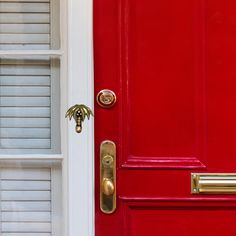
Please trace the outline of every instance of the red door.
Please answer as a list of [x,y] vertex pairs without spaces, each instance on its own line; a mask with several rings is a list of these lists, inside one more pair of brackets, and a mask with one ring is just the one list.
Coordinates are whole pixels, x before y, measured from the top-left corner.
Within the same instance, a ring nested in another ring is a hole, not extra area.
[[[163,236],[206,236],[236,235],[236,203],[235,188],[236,158],[236,0],[94,0],[95,85],[95,93],[107,88],[115,92],[118,100],[113,107],[105,108],[97,104],[95,108],[96,126],[96,236],[148,236],[152,235]],[[104,214],[100,208],[100,145],[105,140],[112,140],[116,145],[117,158],[116,187],[117,205],[114,214]],[[191,173],[197,173],[196,178],[191,180]],[[198,175],[205,172],[204,176]]]

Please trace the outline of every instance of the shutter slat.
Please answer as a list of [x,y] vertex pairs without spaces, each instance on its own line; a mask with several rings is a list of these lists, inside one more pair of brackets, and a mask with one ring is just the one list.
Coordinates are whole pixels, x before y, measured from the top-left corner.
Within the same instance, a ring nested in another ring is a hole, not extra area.
[[34,223],[27,222],[11,223],[13,222],[4,223],[3,221],[2,226],[2,232],[51,232],[51,224],[49,223],[44,223],[32,222]]
[[15,2],[14,4],[7,2],[0,2],[0,13],[8,12],[9,13],[13,12],[14,13],[25,13],[29,12],[34,13],[48,13],[49,11],[49,3],[19,3]]
[[22,86],[26,85],[28,86],[32,85],[33,86],[50,86],[50,77],[48,76],[0,76],[0,86],[8,86],[6,85],[12,86],[18,86],[16,85]]
[[20,201],[14,201],[14,205],[12,202],[6,201],[2,201],[1,207],[3,212],[6,211],[26,211],[24,212],[31,211],[38,211],[36,212],[49,211],[50,213],[51,209],[51,205],[50,201],[27,201],[29,202],[25,201],[24,202]]
[[48,65],[1,65],[0,68],[0,74],[3,75],[50,75],[50,66]]
[[14,4],[16,1],[19,2],[50,2],[50,0],[4,0],[0,0],[0,2],[6,2],[4,1],[11,2]]
[[17,13],[1,13],[0,16],[0,22],[3,23],[9,24],[10,23],[18,24],[18,23],[22,24],[23,23],[33,23],[37,24],[48,23],[49,25],[50,21],[50,15],[47,13],[35,13],[31,14],[29,13],[25,14]]
[[51,140],[49,139],[0,139],[0,147],[3,149],[47,149],[51,148]]
[[42,107],[43,108],[31,107],[33,108],[25,107],[12,107],[8,108],[6,107],[2,107],[0,110],[0,117],[41,117],[50,117],[50,108],[46,108]]
[[50,105],[50,98],[48,97],[31,97],[30,99],[27,97],[0,97],[0,107],[16,107],[16,106],[20,107],[24,106],[22,107],[28,106],[33,107],[45,107]]
[[17,180],[51,180],[51,176],[50,169],[48,168],[39,168],[35,169],[27,168],[3,168],[5,169],[1,169],[1,179],[4,180]]
[[23,191],[2,191],[1,195],[1,199],[7,201],[11,200],[12,201],[27,201],[25,200],[32,201],[50,201],[51,198],[50,191],[24,191],[24,193],[21,192]]
[[21,127],[25,128],[32,127],[30,128],[39,127],[46,128],[50,128],[50,118],[0,118],[0,127],[4,128],[5,127],[14,128]]
[[51,233],[2,233],[1,236],[51,236]]
[[49,36],[49,34],[1,34],[0,37],[0,44],[3,44],[7,42],[7,44],[21,43],[24,44],[48,44],[50,39]]
[[51,216],[50,212],[3,212],[2,215],[2,222],[16,221],[19,222],[50,222],[51,218]]
[[39,138],[50,139],[50,129],[48,128],[24,128],[26,129],[18,128],[0,128],[0,138],[33,138],[31,139]]
[[40,34],[40,33],[44,34],[48,34],[50,33],[50,29],[49,24],[0,24],[0,33],[5,33],[5,34],[9,33],[13,34],[25,32],[23,33],[28,34],[32,33],[31,34],[35,33]]
[[[12,97],[13,96],[18,97],[16,96],[20,96],[27,97],[25,96],[31,97],[44,96],[50,96],[51,90],[50,92],[50,87],[42,87],[38,86],[34,87],[29,86],[25,87],[11,86],[1,86],[0,89],[0,97],[8,96]],[[50,104],[49,102],[48,107]]]
[[50,185],[50,181],[24,181],[6,180],[2,180],[1,183],[1,190],[18,190],[22,191],[27,190],[50,190],[51,186]]
[[32,44],[28,45],[16,44],[3,44],[1,45],[0,43],[0,50],[49,50],[50,48],[51,47],[47,44],[36,45]]

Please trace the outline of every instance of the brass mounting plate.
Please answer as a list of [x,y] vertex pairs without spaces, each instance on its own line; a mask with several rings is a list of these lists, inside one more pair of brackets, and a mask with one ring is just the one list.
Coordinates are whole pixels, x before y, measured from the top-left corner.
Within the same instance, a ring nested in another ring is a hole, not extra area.
[[191,193],[194,194],[236,194],[236,173],[192,173],[191,176]]
[[114,212],[116,208],[116,147],[115,143],[109,140],[106,140],[101,143],[100,148],[100,208],[102,212],[106,214],[110,214]]

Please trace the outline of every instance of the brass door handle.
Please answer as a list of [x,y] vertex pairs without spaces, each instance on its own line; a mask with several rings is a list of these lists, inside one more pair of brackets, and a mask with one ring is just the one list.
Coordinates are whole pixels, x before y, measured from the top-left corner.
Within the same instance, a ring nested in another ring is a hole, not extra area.
[[81,133],[82,131],[82,124],[86,118],[87,117],[89,121],[91,115],[92,117],[93,115],[93,113],[91,109],[85,105],[83,104],[77,104],[69,108],[65,116],[66,118],[68,117],[70,121],[72,118],[73,117],[76,123],[76,125],[75,129],[77,133]]
[[108,140],[101,142],[100,151],[100,210],[106,214],[110,214],[114,212],[116,208],[116,147],[115,143],[109,140]]

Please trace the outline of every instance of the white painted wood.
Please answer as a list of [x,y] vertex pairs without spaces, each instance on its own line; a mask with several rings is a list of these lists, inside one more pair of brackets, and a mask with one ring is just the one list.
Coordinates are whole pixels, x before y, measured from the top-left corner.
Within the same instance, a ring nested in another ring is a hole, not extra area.
[[63,230],[65,219],[63,214],[62,201],[63,190],[62,189],[62,177],[61,166],[59,169],[57,165],[56,167],[52,167],[51,172],[51,212],[52,212],[51,216],[52,230],[51,228],[52,234],[52,236],[63,236]]
[[25,86],[23,85],[31,86],[29,85],[36,86],[50,86],[50,77],[48,76],[12,76],[0,76],[0,85],[3,86],[8,86],[6,85],[13,86]]
[[1,179],[4,180],[8,179],[9,180],[47,180],[51,180],[51,177],[50,168],[36,168],[38,169],[26,168],[23,167],[19,168],[2,168],[1,171]]
[[5,167],[0,169],[0,205],[1,235],[4,233],[51,233],[52,224],[52,207],[51,203],[52,199],[51,196],[51,168],[30,168],[22,167],[9,168]]
[[[0,153],[9,153],[11,143],[14,155],[17,150],[22,153],[32,153],[33,151],[41,153],[53,153],[60,152],[60,131],[59,127],[60,119],[59,112],[60,66],[60,62],[56,57],[61,56],[59,30],[59,13],[60,8],[58,0],[42,1],[6,1],[0,1],[0,27],[1,31],[0,44],[7,51],[1,51],[0,70],[0,79],[5,77],[4,84],[0,84],[0,118],[50,118],[49,128],[43,128],[41,123],[34,128],[19,127],[0,128],[0,139],[3,139],[0,148]],[[35,50],[21,51],[11,49],[26,49],[27,45],[33,46]],[[46,50],[42,51],[42,45],[47,45],[46,49],[55,48],[59,50]],[[45,79],[42,85],[42,78],[47,79],[45,87]],[[25,139],[33,139],[31,143]],[[12,79],[7,82],[6,78]],[[45,146],[44,151],[43,148],[43,143]],[[29,145],[27,150],[26,144]],[[5,16],[4,20],[1,16]],[[35,119],[34,122],[39,121]],[[36,45],[40,48],[35,47]]]
[[[21,65],[17,65],[18,64],[14,65],[1,65],[0,70],[0,74],[3,75],[50,75],[50,66],[48,65],[27,65],[29,64]],[[13,66],[14,66],[14,70],[13,71]]]
[[[49,139],[15,139],[11,138],[13,139],[1,139],[0,141],[0,145],[3,150],[6,149],[28,149],[30,150],[30,148],[33,149],[49,149],[51,146],[51,140]],[[17,152],[15,153],[14,154],[13,150],[10,150],[7,152],[12,154],[12,155],[19,153],[19,151],[17,150]],[[39,154],[39,152],[43,153],[43,151],[37,150],[36,150]],[[32,153],[36,152],[32,150]]]
[[44,107],[38,107],[40,108],[34,107],[2,107],[1,110],[0,116],[3,117],[39,117],[39,118],[43,117],[47,118],[50,117],[50,108]]
[[37,191],[46,190],[50,190],[51,188],[51,186],[50,181],[33,181],[29,180],[25,181],[17,180],[2,180],[1,183],[1,190],[10,190],[14,191],[17,190],[21,191],[32,190],[39,190]]
[[0,107],[17,107],[23,107],[27,106],[32,107],[49,107],[51,102],[51,99],[48,97],[31,97],[29,100],[29,97],[0,97]]
[[17,1],[18,2],[48,2],[51,0],[0,0],[0,2],[7,2],[5,1],[10,2],[12,2],[13,3]]
[[[0,51],[0,56],[5,57],[3,56],[8,57],[9,55],[12,56],[19,56],[19,57],[27,55],[34,55],[32,56],[39,55],[57,56],[62,56],[64,52],[62,51],[64,50],[44,50],[43,51],[44,47],[48,47],[48,45],[15,45],[17,47],[23,46],[21,47],[24,49],[32,49],[27,51],[25,50],[10,50],[10,47],[8,50]],[[1,45],[2,48],[5,45]],[[14,48],[14,45],[11,45],[13,48]],[[39,49],[37,50],[32,50],[34,49]]]
[[[73,124],[69,124],[68,143],[68,199],[68,219],[69,236],[79,235],[88,236],[94,236],[94,165],[93,142],[94,138],[93,131],[93,120],[85,124],[81,135],[75,134]],[[78,103],[83,103],[89,106],[93,109],[93,58],[92,35],[92,0],[68,0],[69,7],[68,11],[69,21],[68,28],[69,32],[68,51],[69,78],[68,97],[69,106]],[[78,187],[75,189],[75,182]]]
[[[0,96],[5,97],[3,96],[8,96],[13,97],[11,96],[17,97],[21,97],[19,96],[26,97],[49,97],[51,93],[50,87],[40,86],[34,86],[36,87],[30,86],[24,86],[26,87],[20,86],[0,86]],[[48,106],[51,104],[49,103],[47,106]]]
[[51,230],[51,224],[49,223],[27,222],[20,222],[16,223],[10,222],[2,222],[2,232],[38,232],[50,232]]
[[[24,233],[2,233],[1,236],[26,236],[26,234]],[[27,236],[51,236],[51,233],[27,233]]]
[[[23,138],[41,139],[39,138],[46,139],[50,139],[51,133],[50,128],[23,128],[25,129],[19,128],[0,128],[0,137],[3,138]],[[30,149],[30,146],[29,147]]]
[[12,221],[19,222],[50,222],[51,220],[51,213],[49,212],[3,212],[1,216],[1,221],[4,222],[8,222]]
[[35,211],[40,212],[49,211],[50,213],[51,205],[50,201],[32,201],[34,202],[28,201],[30,202],[24,201],[25,202],[19,201],[15,201],[13,205],[12,202],[6,201],[2,201],[1,206],[2,211]]
[[0,33],[12,33],[10,34],[20,33],[24,32],[25,34],[30,33],[32,34],[33,33],[49,34],[50,33],[50,29],[49,24],[0,24]]
[[13,68],[16,65],[50,65],[50,57],[46,56],[36,56],[26,55],[24,56],[19,57],[21,58],[14,56],[9,56],[6,58],[1,58],[0,65],[12,65]]
[[20,44],[18,43],[27,44],[49,44],[50,40],[50,38],[49,34],[1,34],[0,41],[1,44],[3,44],[7,42],[7,44],[13,44],[15,43]]
[[10,154],[0,155],[0,167],[3,168],[13,168],[17,167],[26,168],[42,168],[57,167],[61,167],[61,163],[63,160],[63,155],[61,154],[51,154],[45,153],[47,154],[42,153],[38,154],[32,153],[21,154],[17,154],[13,152],[13,153]]
[[9,127],[9,128],[24,127],[28,128],[31,127],[38,127],[49,128],[50,126],[50,118],[21,118],[17,117],[19,118],[0,118],[0,126],[4,128]]
[[[43,44],[39,45],[35,44],[26,45],[18,44],[3,44],[1,45],[0,46],[0,50],[4,50],[4,51],[0,51],[0,55],[27,55],[27,51],[22,51],[24,50],[35,50],[37,56],[37,52],[42,55],[41,51],[37,51],[40,50],[49,50],[50,48],[51,47],[47,44]],[[59,51],[55,53],[54,53],[51,51],[46,51],[49,52],[45,55],[60,55],[63,54]],[[31,51],[30,55],[36,55]],[[6,51],[7,50],[12,50],[10,51]]]
[[19,13],[17,12],[24,13],[30,12],[33,13],[33,12],[40,13],[48,13],[49,11],[49,3],[36,3],[38,2],[32,3],[21,3],[13,2],[15,3],[7,2],[0,2],[0,13],[6,13],[4,12],[11,13]]
[[49,14],[41,13],[35,13],[29,14],[31,13],[26,14],[16,13],[1,13],[0,16],[0,22],[3,23],[8,23],[6,24],[13,23],[15,24],[20,23],[42,23],[50,23],[50,18]]
[[51,199],[51,195],[50,191],[24,191],[23,193],[20,191],[2,191],[1,194],[1,199],[7,201],[5,200],[18,201],[27,201],[25,200],[32,201],[50,201]]

